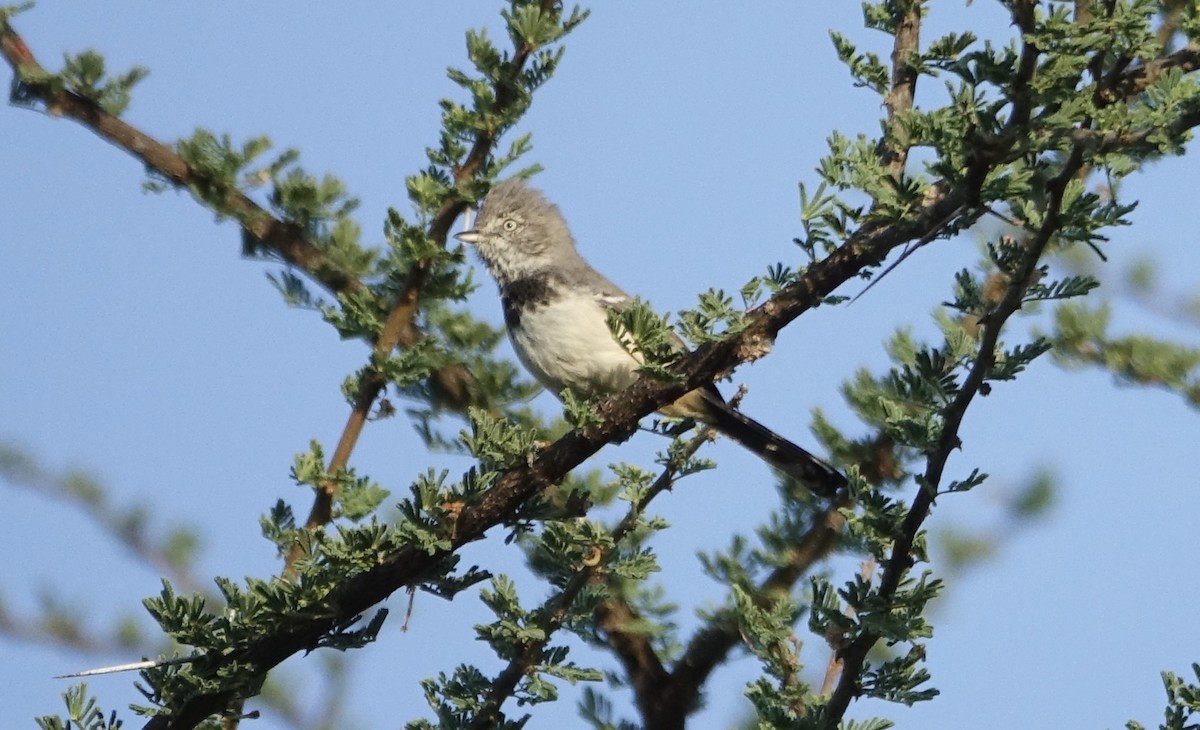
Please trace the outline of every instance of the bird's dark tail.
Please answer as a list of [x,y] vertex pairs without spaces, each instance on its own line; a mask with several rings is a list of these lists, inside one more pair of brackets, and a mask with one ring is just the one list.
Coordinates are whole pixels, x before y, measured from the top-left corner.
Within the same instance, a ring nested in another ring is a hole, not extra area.
[[721,433],[732,439],[774,467],[795,479],[815,494],[825,497],[833,496],[849,484],[846,477],[831,465],[720,400],[719,395],[706,393],[706,406],[702,420]]

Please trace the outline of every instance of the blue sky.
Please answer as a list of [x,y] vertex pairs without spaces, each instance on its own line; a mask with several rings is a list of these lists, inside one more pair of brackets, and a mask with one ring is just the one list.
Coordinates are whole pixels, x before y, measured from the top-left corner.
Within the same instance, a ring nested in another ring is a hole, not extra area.
[[[307,509],[308,498],[287,480],[292,457],[315,438],[332,447],[347,413],[338,386],[366,355],[362,343],[342,341],[313,314],[286,309],[263,275],[272,267],[239,259],[239,233],[182,194],[145,195],[141,166],[76,124],[7,106],[0,109],[0,260],[6,283],[0,290],[0,439],[25,447],[52,469],[83,468],[110,486],[116,504],[148,503],[157,519],[197,526],[205,543],[199,575],[270,575],[280,567],[256,520],[279,496]],[[949,474],[960,477],[977,465],[994,477],[976,492],[941,499],[930,526],[997,531],[997,497],[1044,466],[1061,478],[1059,501],[1047,519],[1009,536],[995,559],[954,580],[938,611],[928,665],[941,698],[914,708],[860,702],[853,714],[890,716],[902,727],[1023,726],[1117,727],[1129,719],[1156,722],[1163,702],[1159,670],[1183,671],[1200,657],[1195,547],[1200,495],[1191,456],[1200,438],[1198,415],[1170,394],[1117,387],[1101,372],[1063,372],[1046,359],[972,408]],[[538,184],[562,207],[588,260],[623,286],[674,312],[710,286],[733,291],[777,261],[797,262],[798,181],[812,182],[830,131],[876,133],[880,101],[852,84],[833,52],[827,31],[836,28],[887,56],[886,38],[862,30],[858,2],[670,5],[606,1],[569,39],[560,72],[537,97],[521,131],[532,131]],[[266,132],[280,148],[298,146],[307,170],[339,174],[363,203],[358,214],[368,240],[380,240],[385,209],[405,206],[403,178],[424,164],[423,149],[437,140],[439,98],[456,93],[443,68],[464,65],[463,31],[484,24],[500,39],[493,2],[322,5],[301,11],[281,3],[156,3],[43,3],[15,23],[43,64],[57,68],[63,51],[101,50],[115,71],[140,63],[151,69],[125,118],[152,135],[170,141],[202,126],[243,139]],[[850,307],[820,307],[784,331],[772,356],[735,374],[750,390],[745,411],[803,443],[814,406],[854,434],[859,429],[837,391],[854,369],[886,367],[882,344],[897,325],[932,334],[931,309],[948,295],[950,273],[976,260],[976,236],[929,246]],[[31,614],[46,590],[91,615],[96,626],[140,611],[139,600],[158,591],[158,576],[112,546],[79,514],[4,484],[8,528],[0,534],[0,595],[13,612]],[[417,681],[467,660],[495,670],[469,629],[488,615],[470,595],[451,603],[421,595],[407,634],[398,629],[405,602],[397,595],[380,642],[353,656],[353,717],[364,727],[395,727],[427,713]],[[713,606],[723,594],[700,573],[694,552],[723,547],[731,530],[752,531],[774,494],[768,469],[726,442],[711,449],[722,469],[690,479],[655,506],[676,527],[658,543],[665,584],[686,607]],[[1133,227],[1112,232],[1107,271],[1150,256],[1169,292],[1194,292],[1200,267],[1193,224],[1197,166],[1189,159],[1158,162],[1122,191],[1140,202]],[[135,657],[82,657],[0,639],[0,702],[11,723],[59,709],[60,673]],[[465,459],[427,455],[403,418],[369,426],[353,464],[398,493],[430,463],[461,472]],[[754,666],[744,657],[717,673],[699,727],[727,727],[745,711],[742,689]],[[926,35],[967,23],[982,34],[1002,35],[1009,27],[995,2],[936,2]],[[1196,342],[1195,332],[1123,303],[1114,324]],[[648,464],[658,443],[644,436],[601,453],[595,467],[620,459]],[[126,675],[90,683],[110,708],[138,700]],[[470,303],[477,315],[500,322],[495,292],[486,282]],[[568,702],[530,722],[532,728],[569,726],[574,707]],[[302,688],[314,683],[311,657],[285,665]],[[937,103],[941,89],[926,83],[917,102]],[[540,588],[524,583],[527,603],[543,597]],[[536,403],[551,415],[558,404],[544,395]]]

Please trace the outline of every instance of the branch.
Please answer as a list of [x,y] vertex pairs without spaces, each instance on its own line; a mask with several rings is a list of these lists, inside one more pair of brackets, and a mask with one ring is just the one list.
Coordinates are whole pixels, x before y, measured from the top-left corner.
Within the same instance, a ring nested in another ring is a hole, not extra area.
[[1186,73],[1200,69],[1200,44],[1191,43],[1179,50],[1140,66],[1129,69],[1113,84],[1112,89],[1118,99],[1127,99],[1141,93],[1158,80],[1166,70],[1176,68]]
[[[0,20],[0,53],[13,69],[16,79],[30,96],[44,103],[49,114],[70,118],[82,124],[110,143],[125,151],[178,188],[189,189],[195,186],[211,186],[216,182],[209,176],[190,167],[170,146],[155,139],[103,109],[95,102],[67,89],[56,88],[45,79],[52,76],[40,65],[23,40],[7,21]],[[235,190],[229,190],[223,203],[225,212],[236,220],[266,248],[274,252],[285,262],[302,270],[333,294],[351,293],[364,287],[362,282],[341,267],[304,236],[299,226],[278,220],[248,197]]]
[[[921,204],[902,220],[868,219],[836,252],[809,267],[803,276],[747,315],[744,328],[731,336],[699,348],[676,365],[684,382],[664,385],[644,378],[623,392],[609,397],[597,408],[603,423],[587,431],[571,431],[526,463],[507,472],[472,504],[465,506],[456,521],[450,549],[430,554],[417,547],[405,547],[383,557],[377,566],[344,582],[328,595],[327,611],[297,617],[286,630],[260,637],[222,657],[209,671],[216,672],[233,663],[251,665],[264,674],[293,654],[313,648],[325,634],[353,619],[401,588],[417,584],[458,548],[483,536],[487,530],[512,518],[528,499],[558,481],[607,443],[629,438],[641,418],[684,393],[728,373],[738,365],[758,357],[783,328],[892,249],[936,230],[946,219],[975,199],[989,167],[1010,151],[1002,150],[975,158],[963,179],[954,185],[943,182],[932,185]],[[159,716],[148,722],[147,728],[189,728],[225,709],[238,693],[234,688],[197,695],[178,707],[171,717]],[[417,286],[425,273],[418,267],[388,320],[387,335],[402,338],[417,303]],[[98,121],[125,129],[128,125],[98,111],[93,104],[64,91],[65,102],[80,107],[79,120],[99,130]],[[463,204],[448,201],[430,226],[431,234],[444,235]],[[151,165],[162,167],[181,162],[167,146],[153,143],[167,163],[139,153],[133,142],[127,149]],[[478,139],[463,167],[473,171],[495,141],[488,135]],[[0,39],[6,57],[19,68],[15,34],[5,27]],[[272,245],[276,240],[271,231],[289,232],[270,220],[270,229],[257,237]],[[188,172],[185,165],[178,179],[185,185]]]
[[626,629],[640,621],[640,615],[622,594],[614,593],[599,605],[596,612],[597,628],[603,632],[607,645],[620,662],[633,689],[635,701],[647,727],[651,727],[649,719],[658,715],[656,707],[666,691],[670,676],[646,632]]
[[[944,410],[942,431],[934,451],[928,458],[921,489],[913,500],[883,571],[878,593],[883,599],[891,599],[915,561],[912,551],[920,529],[932,506],[949,456],[960,444],[958,432],[968,407],[984,385],[994,364],[1000,333],[1008,319],[1020,309],[1024,293],[1032,283],[1041,257],[1061,225],[1061,212],[1065,188],[1084,165],[1083,149],[1075,147],[1058,176],[1048,184],[1048,201],[1044,221],[1034,238],[1028,242],[1022,271],[1010,281],[1003,297],[996,307],[981,320],[982,334],[977,356],[957,396]],[[859,693],[859,680],[868,653],[881,636],[865,630],[841,652],[842,675],[826,707],[828,728],[837,727],[850,703]]]
[[[417,584],[459,547],[482,537],[487,530],[510,519],[524,502],[541,490],[560,481],[566,473],[608,443],[630,437],[639,419],[689,390],[713,381],[742,363],[758,357],[782,329],[864,268],[882,259],[891,249],[932,232],[948,217],[975,199],[989,167],[1011,151],[988,151],[973,160],[962,182],[934,184],[912,215],[900,220],[867,220],[836,252],[809,267],[801,278],[781,290],[747,316],[744,330],[698,349],[676,365],[685,382],[673,386],[644,379],[607,399],[597,408],[604,422],[585,432],[571,431],[525,464],[506,472],[496,484],[460,513],[449,550],[430,554],[416,547],[406,547],[384,557],[378,566],[347,581],[328,595],[328,613],[301,616],[285,631],[260,637],[224,657],[211,671],[234,662],[253,665],[263,674],[293,654],[310,649],[330,630],[347,622],[400,588]],[[173,717],[155,717],[146,727],[191,727],[227,707],[235,692],[229,690],[197,695],[179,708]],[[409,321],[402,315],[414,313],[423,269],[418,269],[388,320],[385,331],[401,338]],[[429,229],[444,236],[462,204],[448,201]],[[6,57],[18,69],[20,62],[11,32],[6,25],[0,39]],[[89,112],[78,117],[88,125],[95,106],[65,91],[67,100],[85,106]],[[493,138],[479,138],[473,151],[490,149]],[[171,150],[160,144],[161,152],[178,159]],[[258,237],[272,242],[270,233]],[[115,125],[123,122],[105,116]]]
[[[1021,52],[1018,63],[1018,71],[1010,95],[1012,99],[1012,108],[1005,127],[1012,134],[1019,134],[1029,123],[1034,107],[1032,84],[1035,74],[1040,51],[1035,45],[1027,40],[1023,40]],[[1012,3],[1012,14],[1014,23],[1021,33],[1023,38],[1028,39],[1036,30],[1036,20],[1037,0],[1017,0]]]
[[1124,132],[1100,132],[1092,129],[1074,128],[1069,133],[1069,140],[1077,146],[1100,155],[1118,151],[1135,153],[1152,154],[1160,151],[1160,145],[1150,139],[1156,136],[1171,139],[1180,138],[1185,132],[1200,126],[1200,109],[1181,110],[1172,121],[1165,125]]
[[904,0],[896,4],[896,27],[891,57],[892,65],[891,88],[884,101],[887,112],[888,123],[881,160],[894,180],[900,181],[903,176],[910,146],[909,134],[903,123],[904,116],[912,110],[919,70],[913,62],[919,51],[922,0]]
[[[175,150],[105,110],[95,102],[68,89],[56,88],[45,79],[51,76],[36,59],[23,40],[7,21],[0,20],[0,52],[29,96],[42,102],[51,114],[75,120],[140,161],[150,170],[180,189],[213,188],[216,182],[207,174],[191,167]],[[234,218],[259,246],[275,253],[283,262],[301,270],[333,295],[350,295],[363,289],[366,284],[328,257],[296,224],[278,219],[241,192],[231,188],[225,195],[220,212]],[[429,262],[422,262],[412,271],[387,320],[372,344],[374,357],[385,357],[397,347],[412,347],[423,337],[415,322],[415,315]],[[329,471],[335,473],[344,469],[375,401],[387,381],[372,369],[363,383],[331,459]],[[459,364],[442,368],[432,376],[432,382],[454,407],[462,411],[470,403],[471,374]],[[455,177],[460,182],[473,176],[488,156],[493,140],[482,134]],[[466,204],[447,200],[429,228],[432,239],[444,242],[450,226]],[[327,485],[314,504],[309,520],[310,528],[329,522],[333,485]],[[531,48],[514,58],[516,73],[527,59]],[[503,94],[497,91],[497,104]]]
[[[14,486],[21,487],[67,504],[78,509],[105,534],[142,562],[160,572],[188,591],[201,592],[199,585],[191,571],[191,561],[184,557],[184,553],[172,546],[172,535],[158,536],[152,534],[147,513],[139,508],[121,509],[110,504],[105,488],[87,475],[77,471],[55,474],[48,473],[30,456],[11,446],[0,444],[0,476]],[[181,533],[175,534],[188,542],[193,541]]]
[[[378,566],[349,579],[328,595],[328,610],[319,616],[298,616],[288,630],[264,636],[224,656],[210,671],[235,662],[252,665],[265,673],[295,653],[312,649],[323,635],[359,615],[400,588],[420,583],[459,547],[482,538],[486,530],[510,520],[527,500],[563,479],[567,473],[609,443],[628,439],[636,430],[639,420],[663,405],[761,355],[765,343],[773,340],[780,330],[895,247],[923,235],[962,205],[971,191],[935,184],[922,204],[909,219],[865,223],[844,245],[824,260],[814,263],[800,279],[784,288],[746,316],[746,327],[719,341],[703,345],[676,364],[682,383],[662,383],[644,377],[623,391],[604,399],[596,408],[602,423],[585,431],[573,430],[523,464],[510,469],[473,503],[464,507],[455,523],[450,549],[431,553],[412,545],[382,557]],[[145,728],[192,728],[209,716],[221,712],[236,693],[228,690],[196,695],[172,715],[153,718]]]
[[[1001,330],[1009,318],[1021,308],[1022,297],[1034,279],[1039,260],[1061,225],[1063,194],[1068,184],[1085,166],[1085,152],[1130,147],[1148,149],[1150,130],[1122,135],[1099,135],[1086,124],[1071,132],[1072,150],[1060,173],[1048,186],[1047,210],[1041,227],[1029,243],[1021,273],[1008,283],[1003,298],[981,322],[983,332],[975,361],[957,397],[944,409],[942,432],[937,445],[928,460],[921,490],[913,501],[885,566],[877,595],[890,600],[914,562],[912,551],[917,535],[932,506],[950,453],[959,446],[958,432],[969,405],[982,388],[992,368]],[[1123,69],[1111,79],[1101,104],[1111,104],[1142,92],[1171,67],[1187,72],[1200,68],[1200,46],[1193,45],[1138,68]],[[827,726],[836,727],[859,690],[859,681],[868,653],[881,637],[866,630],[839,653],[843,671],[826,707]],[[1028,125],[1033,109],[1031,87],[1040,51],[1026,40],[1020,56],[1018,77],[1011,91],[1013,105],[1004,136],[1012,136]],[[1014,22],[1026,37],[1035,29],[1036,0],[1015,0],[1011,5]],[[1200,113],[1184,109],[1167,132],[1179,132],[1200,125]],[[1082,2],[1077,5],[1086,14],[1091,3]],[[995,161],[999,152],[994,148],[987,153]]]
[[[109,635],[88,629],[78,615],[69,615],[62,605],[43,605],[30,617],[14,615],[0,601],[0,634],[16,641],[22,641],[38,646],[50,646],[69,650],[74,654],[108,654],[126,652],[130,649],[129,642],[123,640],[118,630]],[[155,648],[139,647],[146,651],[160,651],[162,646]]]

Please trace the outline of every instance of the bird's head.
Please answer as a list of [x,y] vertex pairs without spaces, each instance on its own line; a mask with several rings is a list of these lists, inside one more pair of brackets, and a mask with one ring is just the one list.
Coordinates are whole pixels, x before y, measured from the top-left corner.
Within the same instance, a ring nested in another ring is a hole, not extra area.
[[484,199],[472,229],[456,234],[455,238],[473,246],[493,276],[502,284],[550,270],[577,256],[574,241],[558,208],[547,200],[540,191],[528,186],[522,179],[512,179],[495,186]]

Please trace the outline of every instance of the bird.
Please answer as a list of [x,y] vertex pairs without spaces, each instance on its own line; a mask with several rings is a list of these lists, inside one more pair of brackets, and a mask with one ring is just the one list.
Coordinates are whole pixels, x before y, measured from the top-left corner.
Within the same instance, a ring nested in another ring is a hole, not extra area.
[[[507,333],[520,362],[546,388],[561,398],[565,390],[580,398],[596,398],[616,393],[636,381],[642,361],[629,345],[618,340],[608,323],[608,313],[630,306],[635,300],[583,259],[562,213],[542,192],[515,177],[493,186],[480,205],[473,227],[456,234],[455,239],[471,245],[498,286]],[[728,437],[821,497],[833,497],[848,485],[846,477],[828,463],[729,405],[713,383],[691,390],[659,411],[672,418],[691,418]],[[679,351],[687,351],[684,341],[676,336]]]

